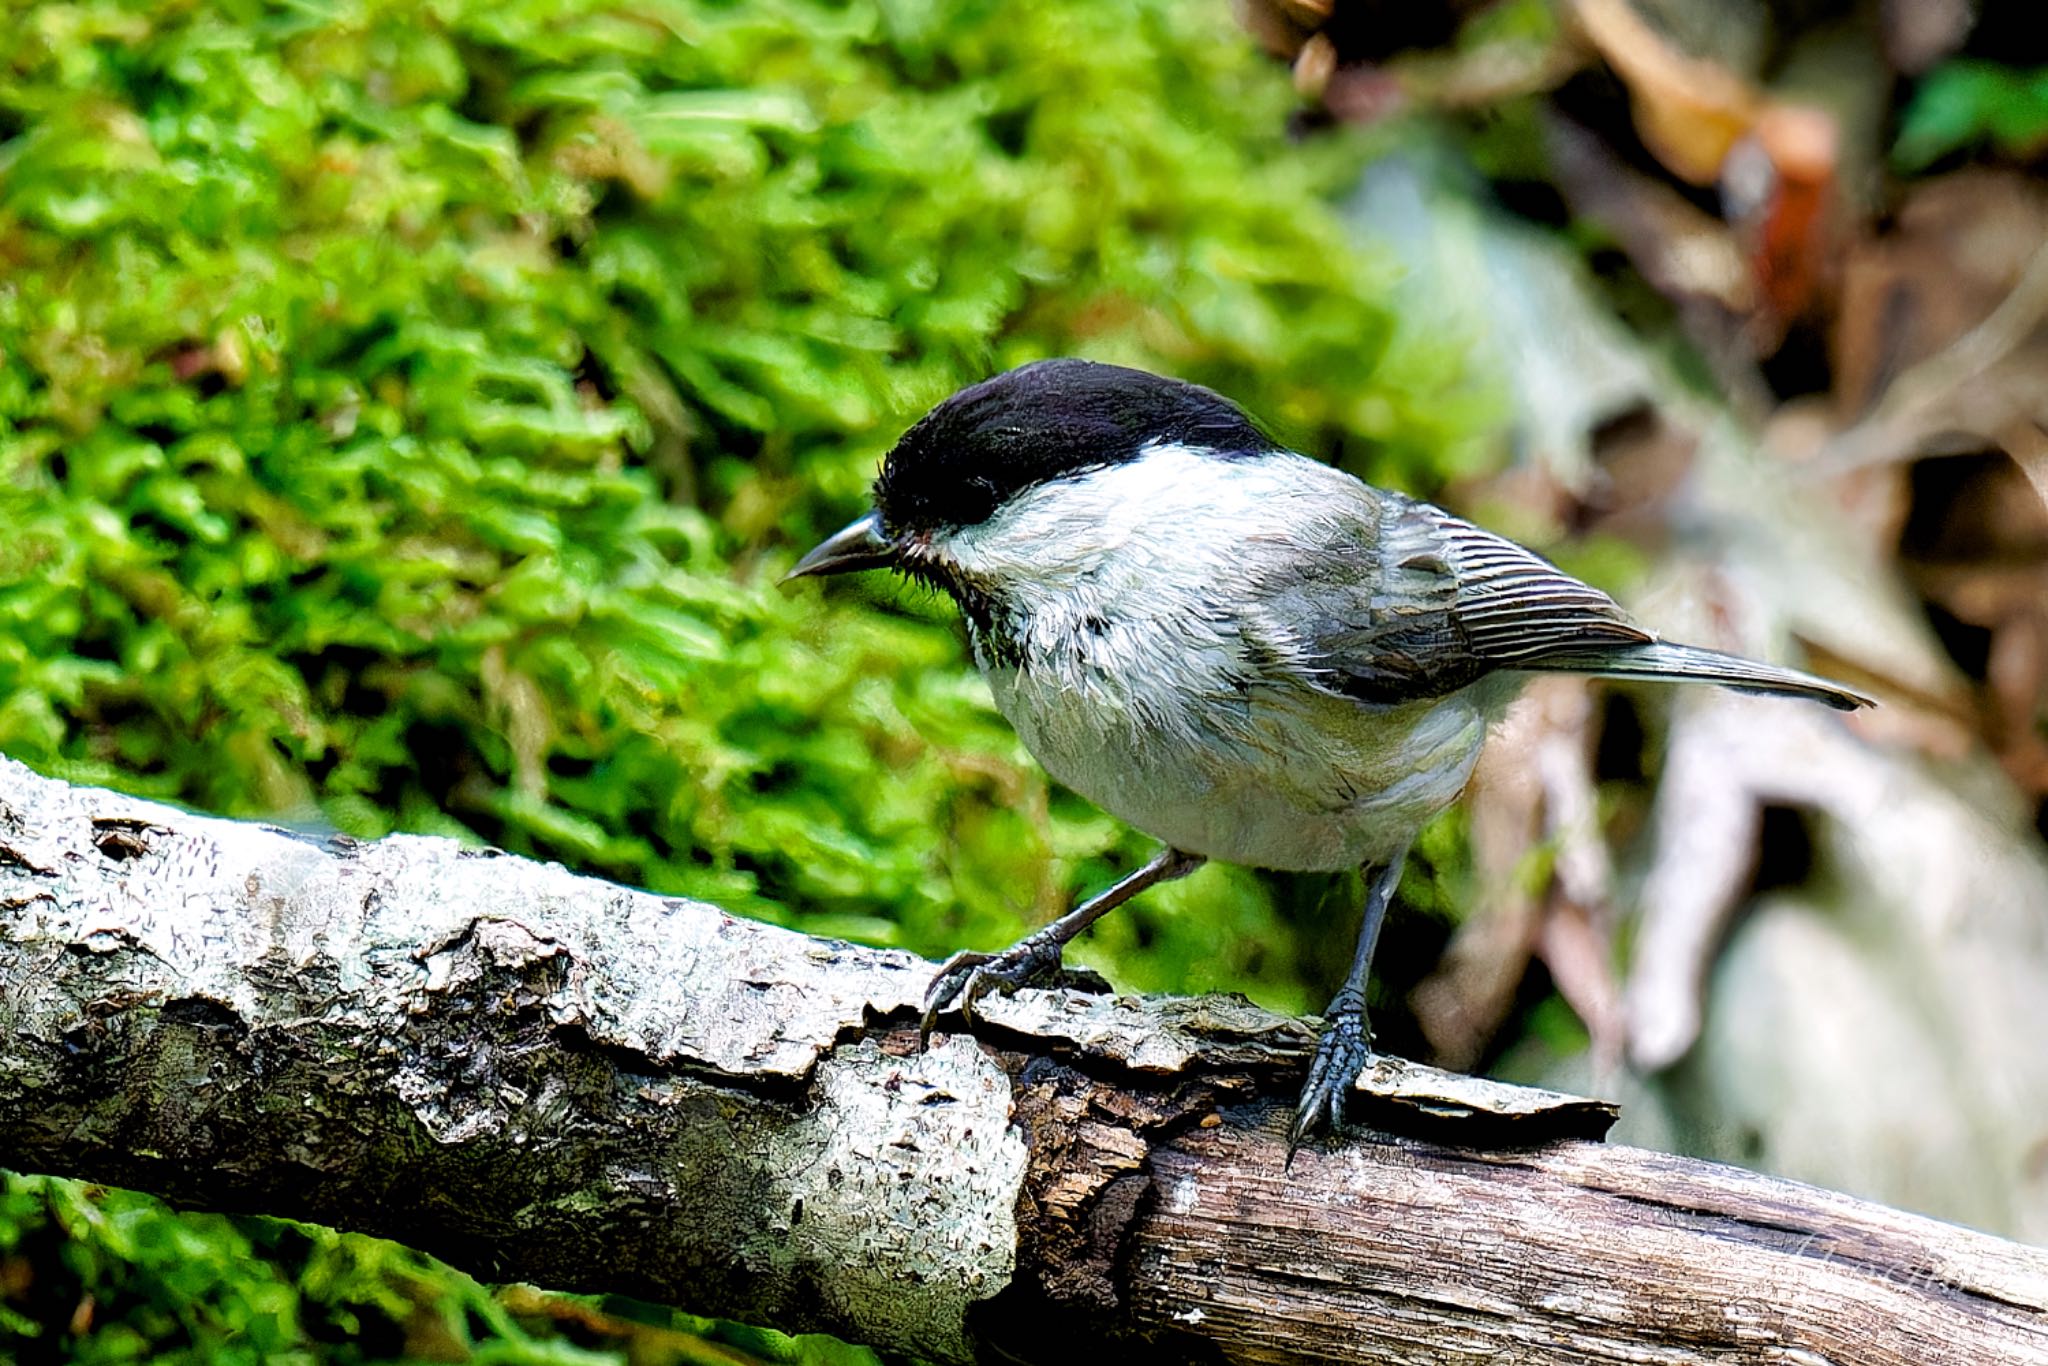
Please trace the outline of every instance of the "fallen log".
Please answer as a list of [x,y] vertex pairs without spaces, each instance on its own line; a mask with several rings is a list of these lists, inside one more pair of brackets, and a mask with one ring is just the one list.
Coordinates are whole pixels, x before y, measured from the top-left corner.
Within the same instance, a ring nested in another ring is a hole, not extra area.
[[915,1003],[931,967],[913,956],[820,940],[444,839],[323,840],[58,783],[0,758],[0,1165],[140,1188],[188,1205],[291,1216],[398,1238],[487,1278],[631,1295],[933,1358],[1277,1362],[2048,1362],[2048,1253],[1820,1190],[1725,1167],[1603,1144],[1607,1106],[1385,1062],[1360,1083],[1354,1134],[1285,1161],[1284,1124],[1313,1038],[1306,1027],[1233,998],[1144,1000],[1058,989],[985,1002],[977,1027],[915,1049]]

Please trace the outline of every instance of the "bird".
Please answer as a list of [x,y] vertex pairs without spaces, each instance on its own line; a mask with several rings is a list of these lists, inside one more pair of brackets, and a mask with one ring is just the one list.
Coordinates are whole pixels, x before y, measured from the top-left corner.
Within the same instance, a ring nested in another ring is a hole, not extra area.
[[1363,870],[1365,905],[1350,969],[1328,1007],[1289,1132],[1289,1153],[1319,1128],[1342,1129],[1345,1097],[1373,1057],[1365,992],[1382,924],[1416,834],[1466,787],[1487,732],[1532,675],[1551,673],[1706,683],[1854,711],[1871,700],[1816,675],[1658,638],[1604,594],[1526,548],[1429,503],[1378,487],[1287,447],[1229,398],[1193,383],[1113,364],[1062,357],[1027,363],[955,392],[910,426],[883,459],[868,511],[797,560],[784,581],[886,568],[939,590],[958,606],[973,659],[1001,712],[1051,777],[1162,845],[1136,871],[1000,952],[960,951],[938,968],[923,999],[920,1038],[927,1043],[941,1013],[956,1009],[970,1022],[977,1000],[1058,976],[1065,946],[1095,921],[1148,888],[1185,876],[1211,860],[1283,871]]

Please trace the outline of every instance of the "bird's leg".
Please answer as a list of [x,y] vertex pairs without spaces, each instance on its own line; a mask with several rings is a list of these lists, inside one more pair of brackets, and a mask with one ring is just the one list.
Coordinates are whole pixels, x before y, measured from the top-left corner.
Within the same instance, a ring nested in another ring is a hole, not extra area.
[[996,954],[964,951],[953,956],[938,970],[926,992],[920,1028],[920,1046],[927,1042],[941,1011],[955,1006],[970,1017],[975,1002],[995,989],[1008,993],[1059,968],[1064,946],[1105,914],[1154,885],[1186,876],[1204,864],[1206,858],[1167,847],[1130,875],[1063,916]]
[[1289,1155],[1318,1124],[1325,1121],[1333,1136],[1342,1122],[1345,1097],[1373,1055],[1365,1009],[1366,991],[1371,964],[1385,913],[1400,880],[1406,857],[1405,848],[1390,860],[1369,871],[1362,922],[1351,968],[1325,1013],[1325,1027],[1289,1133]]

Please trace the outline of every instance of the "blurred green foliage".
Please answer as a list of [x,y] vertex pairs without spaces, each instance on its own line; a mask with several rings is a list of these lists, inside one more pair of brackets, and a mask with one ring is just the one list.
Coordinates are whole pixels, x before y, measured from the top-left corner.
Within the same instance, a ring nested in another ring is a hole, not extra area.
[[2048,68],[2019,69],[1973,59],[1958,59],[1937,67],[1922,79],[1904,110],[1892,157],[1894,167],[1905,174],[1922,171],[1955,152],[1983,148],[2020,161],[2035,160],[2048,150]]
[[[71,1328],[67,1357],[81,1363],[163,1360],[183,1346],[200,1361],[371,1360],[400,1348],[459,1343],[469,1336],[468,1313],[504,1319],[494,1302],[472,1282],[391,1244],[275,1221],[240,1223],[218,1216],[178,1216],[146,1197],[49,1180],[20,1180],[0,1194],[0,1260],[22,1284],[8,1297],[21,1307],[0,1306],[0,1343],[10,1331],[24,1347],[39,1345],[52,1320]],[[576,1356],[535,1354],[515,1359],[573,1361]],[[514,1341],[523,1335],[510,1324],[492,1324],[512,1329],[496,1336]]]
[[[1456,339],[1408,336],[1376,301],[1384,282],[1328,208],[1359,160],[1344,140],[1290,141],[1288,83],[1232,27],[1225,5],[1162,0],[811,0],[124,2],[15,4],[0,16],[0,749],[51,772],[237,814],[454,834],[818,930],[937,950],[1005,941],[1143,848],[1099,812],[1048,789],[963,663],[947,610],[890,585],[782,596],[771,585],[796,550],[856,511],[880,454],[907,421],[959,385],[1026,358],[1077,352],[1173,371],[1235,394],[1298,441],[1422,489],[1478,455],[1490,404],[1459,370]],[[18,1181],[0,1204],[0,1242],[49,1289],[52,1267],[17,1250],[56,1237],[63,1285],[99,1304],[90,1326],[25,1317],[10,1289],[0,1327],[82,1359],[274,1359],[438,1314],[462,1354],[565,1360],[488,1321],[490,1297],[401,1249],[247,1222],[182,1220],[140,1199]],[[1138,989],[1238,986],[1301,1007],[1303,947],[1255,878],[1215,869],[1108,924],[1087,952]]]
[[802,1339],[630,1304],[614,1306],[586,1297],[495,1295],[468,1276],[394,1243],[280,1220],[177,1213],[146,1196],[46,1178],[13,1178],[0,1194],[0,1362],[65,1361],[85,1366],[135,1362],[273,1366],[401,1360],[529,1366],[733,1366],[799,1361],[809,1366],[872,1366],[873,1354],[824,1339]]

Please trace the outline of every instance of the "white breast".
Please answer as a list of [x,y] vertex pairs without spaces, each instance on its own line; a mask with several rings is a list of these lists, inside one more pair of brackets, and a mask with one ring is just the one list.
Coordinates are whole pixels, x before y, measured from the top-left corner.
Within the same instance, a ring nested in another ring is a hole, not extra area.
[[1013,648],[998,651],[978,637],[976,655],[1001,710],[1052,775],[1126,822],[1178,848],[1232,862],[1287,869],[1336,869],[1390,858],[1463,788],[1476,758],[1497,688],[1396,706],[1369,706],[1313,688],[1287,667],[1285,626],[1259,615],[1255,586],[1313,523],[1346,508],[1355,517],[1361,492],[1354,481],[1298,456],[1279,455],[1225,462],[1173,447],[1157,447],[1133,461],[1024,493],[984,524],[955,535],[944,547],[966,573],[1003,585],[1007,609],[997,629]]

